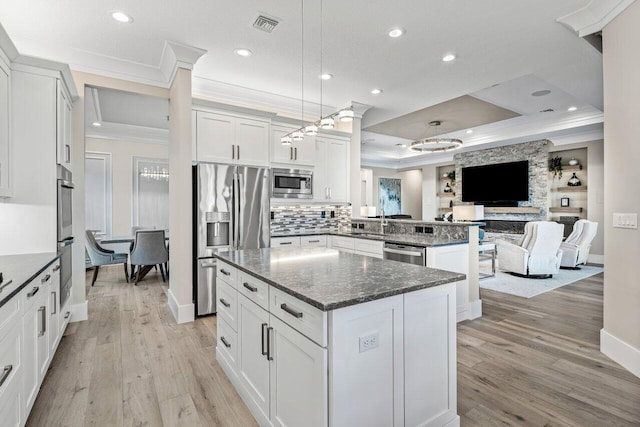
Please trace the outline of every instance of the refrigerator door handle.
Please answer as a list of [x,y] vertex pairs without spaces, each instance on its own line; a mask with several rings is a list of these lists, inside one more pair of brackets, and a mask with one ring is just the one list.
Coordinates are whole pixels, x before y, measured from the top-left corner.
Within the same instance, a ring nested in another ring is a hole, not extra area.
[[237,176],[237,173],[234,173],[233,180],[233,237],[232,248],[237,250],[239,246],[238,232],[239,222],[239,188]]

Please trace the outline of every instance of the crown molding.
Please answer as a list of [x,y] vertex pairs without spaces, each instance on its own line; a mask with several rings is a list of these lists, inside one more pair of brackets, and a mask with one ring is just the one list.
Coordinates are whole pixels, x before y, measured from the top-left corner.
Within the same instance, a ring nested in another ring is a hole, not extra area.
[[362,119],[364,114],[373,106],[353,101],[351,103],[351,107],[354,113],[355,118],[357,118]]
[[158,144],[163,145],[168,145],[169,139],[169,130],[149,127],[107,122],[102,122],[102,126],[98,128],[87,124],[85,133],[87,137],[101,139]]
[[18,51],[13,42],[6,32],[4,28],[0,22],[0,54],[1,56],[3,51],[6,56],[6,62],[11,62],[19,55]]
[[578,10],[557,19],[557,21],[578,34],[581,38],[600,31],[610,22],[636,0],[592,0],[588,5]]
[[166,40],[164,46],[160,62],[159,68],[169,83],[173,81],[176,72],[178,68],[183,68],[188,70],[192,70],[194,65],[200,57],[207,53],[207,50],[202,49]]

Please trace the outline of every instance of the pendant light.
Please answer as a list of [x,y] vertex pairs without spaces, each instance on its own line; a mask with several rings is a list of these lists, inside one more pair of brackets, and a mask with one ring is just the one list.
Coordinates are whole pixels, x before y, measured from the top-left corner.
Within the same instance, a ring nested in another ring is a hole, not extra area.
[[[320,80],[320,117],[319,124],[322,129],[333,129],[335,122],[332,116],[326,117],[323,118],[323,83],[324,79],[322,77]],[[324,75],[323,62],[323,0],[320,0],[320,76]]]
[[422,152],[438,152],[454,150],[461,148],[463,144],[462,140],[455,138],[437,137],[438,132],[437,129],[441,125],[441,121],[438,120],[432,121],[428,124],[433,130],[433,136],[415,141],[411,143],[411,150]]

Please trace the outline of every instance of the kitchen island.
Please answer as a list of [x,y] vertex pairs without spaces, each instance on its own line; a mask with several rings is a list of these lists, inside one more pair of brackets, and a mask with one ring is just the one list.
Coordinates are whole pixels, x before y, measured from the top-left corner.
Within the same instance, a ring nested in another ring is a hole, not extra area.
[[449,426],[460,425],[456,407],[456,282],[464,280],[466,275],[322,248],[238,250],[220,254],[217,269],[217,359],[242,398],[261,425],[288,426],[398,426],[410,425]]

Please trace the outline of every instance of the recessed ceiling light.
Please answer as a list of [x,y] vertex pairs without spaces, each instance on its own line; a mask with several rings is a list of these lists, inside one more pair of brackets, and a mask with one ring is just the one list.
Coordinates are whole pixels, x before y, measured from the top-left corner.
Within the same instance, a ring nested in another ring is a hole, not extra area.
[[531,95],[535,97],[545,96],[551,93],[551,91],[549,90],[540,90],[532,93]]
[[569,110],[567,111],[572,112],[577,110],[577,107],[573,106],[572,106],[567,109]]
[[444,62],[448,62],[452,61],[457,58],[456,57],[454,54],[448,54],[444,56],[443,55],[442,60]]
[[397,38],[401,36],[405,33],[404,29],[400,28],[394,28],[390,30],[389,29],[388,36],[392,38]]
[[474,133],[473,132],[473,130],[471,129],[469,129],[465,132],[468,134]]
[[239,48],[234,50],[234,53],[242,57],[248,57],[252,55],[252,52],[248,49],[243,48]]
[[129,23],[133,22],[133,18],[129,15],[123,12],[117,11],[111,13],[112,18],[117,21],[123,23]]
[[99,122],[94,122],[93,121],[92,126],[96,127],[100,127],[101,125],[101,123]]
[[328,73],[324,73],[319,76],[322,80],[329,80],[333,78],[333,75]]
[[371,94],[377,95],[383,92],[381,89],[376,88],[372,90],[371,89]]

